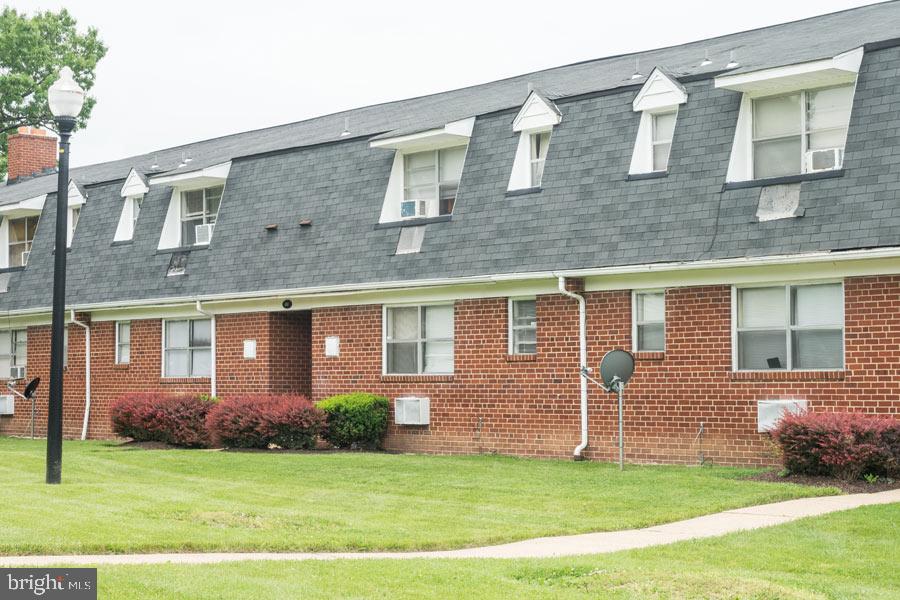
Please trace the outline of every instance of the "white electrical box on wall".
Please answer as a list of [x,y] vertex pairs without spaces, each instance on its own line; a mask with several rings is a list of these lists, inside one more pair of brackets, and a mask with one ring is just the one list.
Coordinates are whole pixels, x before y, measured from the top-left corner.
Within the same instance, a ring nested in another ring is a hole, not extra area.
[[243,359],[257,359],[257,345],[256,340],[251,339],[243,341]]
[[416,397],[408,396],[406,397],[400,397],[395,400],[395,423],[399,425],[428,425],[430,422],[430,402],[428,397]]
[[338,357],[340,354],[340,338],[337,336],[329,336],[325,338],[325,357]]
[[758,402],[758,432],[767,432],[774,429],[785,413],[794,414],[799,414],[807,409],[807,400],[762,400]]
[[2,395],[0,398],[0,415],[14,415],[14,407],[15,403],[14,396],[10,395]]

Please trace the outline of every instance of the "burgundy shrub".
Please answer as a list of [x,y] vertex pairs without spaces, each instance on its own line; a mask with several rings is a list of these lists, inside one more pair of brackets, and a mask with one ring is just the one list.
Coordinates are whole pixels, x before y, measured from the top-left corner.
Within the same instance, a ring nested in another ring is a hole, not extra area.
[[184,395],[173,395],[155,392],[131,393],[119,398],[112,403],[110,410],[113,429],[119,436],[131,438],[136,441],[154,441],[184,447],[205,447],[209,445],[209,438],[206,426],[206,418],[215,401],[200,396]]
[[231,448],[267,448],[272,445],[288,449],[310,449],[315,447],[318,436],[325,430],[325,415],[304,396],[281,395],[246,395],[226,399],[213,408],[207,418],[207,427],[215,443]]
[[819,413],[807,412],[797,415],[785,415],[773,433],[773,437],[781,450],[784,467],[790,472],[799,474],[835,476],[845,480],[856,480],[867,474],[892,477],[900,475],[900,421],[889,417],[868,415],[859,413]]

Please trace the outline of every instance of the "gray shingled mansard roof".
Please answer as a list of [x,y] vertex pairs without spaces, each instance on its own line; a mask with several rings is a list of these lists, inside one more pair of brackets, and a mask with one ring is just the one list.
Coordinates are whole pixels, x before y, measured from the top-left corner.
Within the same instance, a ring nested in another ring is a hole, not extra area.
[[[900,46],[890,42],[900,34],[900,3],[890,2],[669,48],[584,62],[445,93],[361,108],[277,127],[242,133],[74,170],[72,175],[88,194],[69,255],[67,300],[73,305],[325,286],[793,253],[900,245]],[[868,43],[857,86],[842,177],[803,182],[801,192],[802,217],[761,223],[755,219],[759,188],[723,190],[741,94],[712,87],[712,75],[722,71],[732,50],[742,72],[830,57]],[[369,148],[368,139],[387,132],[425,130],[477,115],[452,220],[429,224],[421,254],[394,256],[399,228],[376,228],[392,162],[392,151]],[[208,249],[191,250],[185,277],[165,277],[171,253],[156,250],[172,189],[154,185],[146,196],[132,243],[112,243],[121,207],[120,187],[132,167],[147,174],[154,160],[174,173],[183,151],[192,157],[190,171],[233,160],[214,237]],[[645,75],[658,65],[679,78],[690,97],[679,113],[667,177],[626,182],[639,117],[630,108],[642,80],[630,80],[637,57]],[[564,117],[553,133],[541,192],[515,196],[505,194],[517,141],[510,124],[532,84],[554,100]],[[0,294],[0,311],[50,306],[53,231],[55,175],[1,187],[0,206],[50,192],[26,270],[12,272],[7,294]],[[704,69],[698,66],[707,50],[713,63]],[[340,138],[347,116],[352,136]],[[311,227],[299,227],[300,219],[312,219]]]

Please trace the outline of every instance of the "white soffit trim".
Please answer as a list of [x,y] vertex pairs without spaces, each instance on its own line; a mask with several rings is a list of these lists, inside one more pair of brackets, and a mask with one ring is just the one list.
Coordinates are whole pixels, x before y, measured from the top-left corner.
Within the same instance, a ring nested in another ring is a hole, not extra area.
[[79,206],[85,204],[87,197],[87,195],[82,187],[73,180],[70,180],[68,188],[68,206]]
[[561,122],[561,113],[555,104],[538,91],[532,90],[513,121],[513,132],[542,130],[550,129]]
[[154,177],[149,180],[149,185],[169,185],[180,188],[189,187],[201,187],[221,184],[227,179],[231,165],[231,161],[219,164],[194,171],[182,173],[165,175]]
[[685,88],[676,80],[657,66],[653,70],[633,101],[633,108],[634,112],[650,111],[666,107],[673,107],[687,102],[687,94]]
[[398,150],[406,153],[424,150],[467,144],[471,137],[475,122],[475,116],[448,123],[442,127],[411,134],[394,137],[373,140],[369,143],[371,148],[382,148]]
[[13,218],[20,216],[25,216],[41,212],[48,194],[44,194],[39,196],[23,200],[19,202],[0,207],[0,214]]
[[715,78],[715,87],[744,92],[755,97],[803,89],[850,83],[855,82],[865,50],[861,47],[827,59],[760,70],[747,73],[720,76]]
[[121,190],[121,195],[123,198],[133,196],[138,196],[146,194],[149,190],[149,186],[147,180],[143,175],[132,168]]

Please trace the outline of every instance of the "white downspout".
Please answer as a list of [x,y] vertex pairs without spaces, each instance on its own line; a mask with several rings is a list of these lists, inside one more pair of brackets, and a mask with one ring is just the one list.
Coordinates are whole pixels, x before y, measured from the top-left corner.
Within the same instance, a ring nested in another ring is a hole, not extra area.
[[85,332],[85,406],[81,436],[81,440],[86,440],[87,436],[91,405],[91,330],[89,325],[76,320],[74,308],[70,313],[71,315],[71,322],[83,328]]
[[565,288],[566,277],[559,276],[558,281],[559,292],[578,301],[579,307],[580,383],[581,443],[574,449],[573,456],[574,460],[583,460],[582,452],[588,446],[588,380],[586,318],[586,304],[583,296],[569,291]]
[[211,322],[211,361],[210,384],[210,396],[216,396],[217,389],[216,364],[216,318],[214,314],[202,309],[201,300],[196,300],[196,311],[210,318]]

